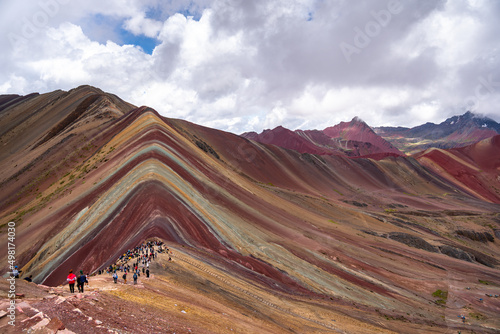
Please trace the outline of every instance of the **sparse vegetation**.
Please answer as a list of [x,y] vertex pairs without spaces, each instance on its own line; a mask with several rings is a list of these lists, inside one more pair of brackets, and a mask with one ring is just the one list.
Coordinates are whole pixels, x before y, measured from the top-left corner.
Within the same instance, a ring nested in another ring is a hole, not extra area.
[[432,293],[432,296],[438,298],[435,302],[438,305],[445,305],[447,301],[448,293],[445,289],[444,291],[439,289]]
[[340,196],[344,196],[341,192],[335,189],[332,190],[334,191],[340,195]]
[[484,315],[478,312],[471,312],[473,313],[469,313],[469,317],[477,320],[484,320],[487,318]]
[[440,298],[444,299],[447,299],[448,293],[449,292],[445,291],[439,289],[432,293],[433,298],[434,297]]

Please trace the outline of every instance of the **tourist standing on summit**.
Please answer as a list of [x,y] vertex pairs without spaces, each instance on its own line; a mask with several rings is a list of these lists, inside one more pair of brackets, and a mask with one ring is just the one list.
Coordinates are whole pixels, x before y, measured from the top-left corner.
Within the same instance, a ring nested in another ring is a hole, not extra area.
[[70,270],[68,275],[67,280],[69,284],[70,292],[73,293],[74,293],[74,287],[76,279],[76,275],[74,274],[72,270]]

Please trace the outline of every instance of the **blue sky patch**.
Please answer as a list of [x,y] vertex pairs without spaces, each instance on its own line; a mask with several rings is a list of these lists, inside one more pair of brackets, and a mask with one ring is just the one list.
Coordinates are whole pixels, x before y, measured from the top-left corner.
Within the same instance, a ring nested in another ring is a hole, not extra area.
[[156,19],[154,20],[164,21],[168,19],[168,18],[176,13],[180,13],[186,17],[192,17],[196,21],[200,21],[204,8],[195,5],[191,2],[188,6],[178,6],[175,8],[170,8],[170,10],[164,10],[158,6],[154,7],[150,7],[145,13],[147,18]]
[[135,35],[123,28],[125,20],[116,18],[116,17],[98,14],[79,22],[85,34],[92,40],[104,44],[109,40],[121,46],[126,44],[139,46],[148,54],[152,54],[153,50],[160,42],[159,40],[142,35]]
[[144,52],[151,55],[155,47],[159,44],[159,40],[155,38],[151,38],[143,35],[135,35],[120,26],[118,31],[122,41],[122,43],[119,43],[120,45],[129,44],[135,45],[141,47],[144,51]]

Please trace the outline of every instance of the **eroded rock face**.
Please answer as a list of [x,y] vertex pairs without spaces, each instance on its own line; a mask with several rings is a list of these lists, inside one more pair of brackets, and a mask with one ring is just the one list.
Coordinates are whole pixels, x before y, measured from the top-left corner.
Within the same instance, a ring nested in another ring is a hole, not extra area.
[[488,242],[494,242],[494,236],[487,232],[478,232],[471,230],[457,230],[456,233],[457,235],[462,236],[474,241],[477,241],[485,243]]
[[451,257],[458,259],[464,260],[469,262],[473,262],[475,259],[474,255],[470,254],[469,253],[457,248],[451,246],[445,245],[441,245],[443,246],[439,246],[439,250],[444,254]]
[[496,259],[470,248],[464,247],[457,247],[450,245],[443,245],[435,246],[420,237],[406,233],[401,232],[379,233],[368,230],[363,230],[364,233],[371,235],[389,239],[397,241],[411,247],[435,253],[441,253],[450,257],[470,262],[476,262],[492,268],[499,263]]
[[399,232],[392,232],[387,235],[388,238],[405,244],[412,247],[425,250],[431,252],[437,253],[440,249],[437,247],[432,245],[423,239],[419,237],[405,233]]

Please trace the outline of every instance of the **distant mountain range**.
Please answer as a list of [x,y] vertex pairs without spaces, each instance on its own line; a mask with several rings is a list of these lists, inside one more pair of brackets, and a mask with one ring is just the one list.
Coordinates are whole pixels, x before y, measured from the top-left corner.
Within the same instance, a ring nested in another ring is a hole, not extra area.
[[431,147],[444,148],[453,148],[465,146],[496,135],[500,133],[500,124],[489,118],[477,115],[467,111],[464,115],[450,117],[440,124],[428,123],[411,128],[397,127],[382,127],[374,128],[375,132],[406,153],[414,153]]
[[496,135],[500,133],[500,124],[489,118],[476,115],[470,112],[449,118],[440,124],[428,123],[411,128],[401,127],[380,127],[372,128],[356,116],[349,122],[342,122],[337,125],[320,130],[297,130],[293,131],[280,126],[271,130],[265,130],[261,133],[252,132],[242,133],[243,137],[262,143],[275,145],[283,148],[295,150],[301,153],[306,153],[324,155],[339,154],[354,157],[363,156],[384,157],[390,155],[414,154],[431,147],[447,149],[466,146]]
[[259,134],[252,132],[243,133],[242,136],[248,139],[267,144],[272,144],[283,148],[292,149],[302,153],[306,153],[323,155],[338,154],[349,156],[363,156],[375,154],[387,153],[397,155],[402,155],[404,154],[389,142],[377,134],[363,121],[356,117],[349,122],[341,122],[340,124],[321,130],[298,130],[292,131],[281,126],[271,130],[266,130]]

